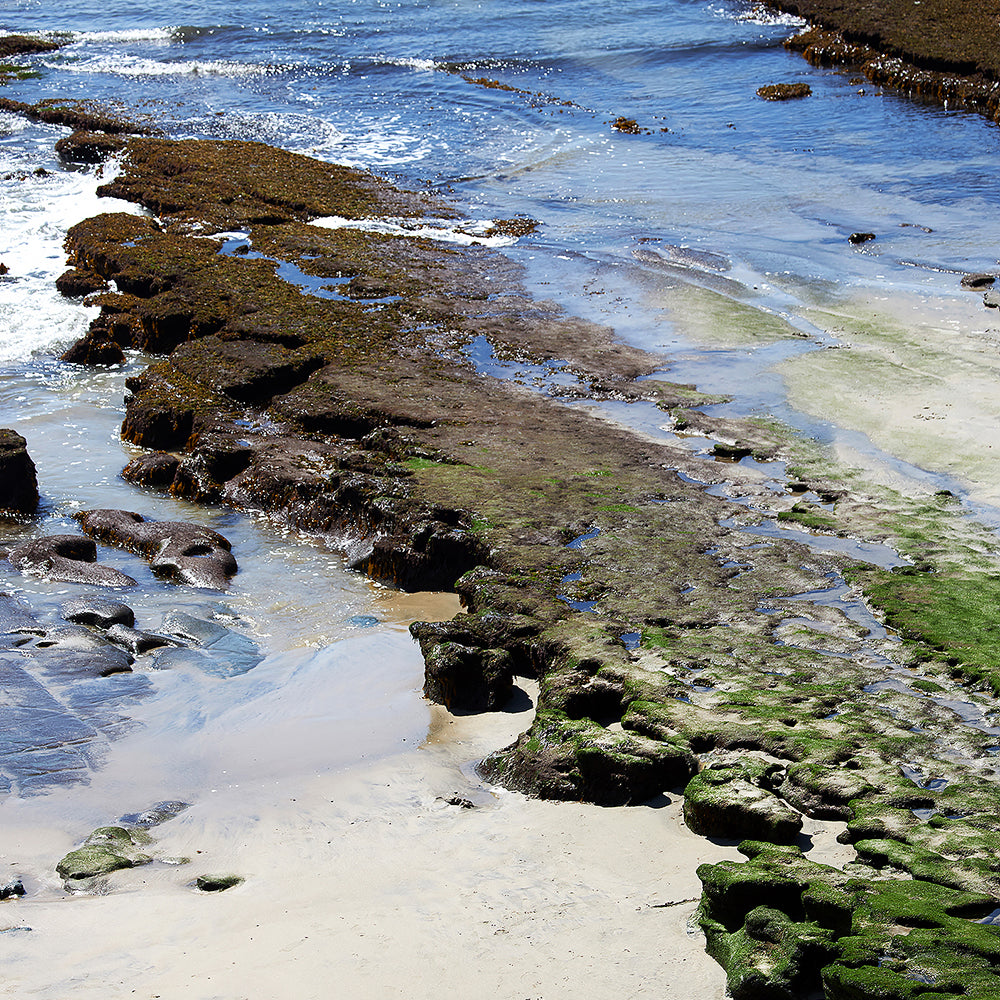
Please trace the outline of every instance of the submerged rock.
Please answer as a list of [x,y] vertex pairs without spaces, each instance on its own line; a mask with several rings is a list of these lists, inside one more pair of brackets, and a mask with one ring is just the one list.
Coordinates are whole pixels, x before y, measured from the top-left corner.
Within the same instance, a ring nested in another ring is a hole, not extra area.
[[27,441],[13,429],[0,429],[0,513],[30,514],[35,512],[39,499],[35,466],[27,451]]
[[61,609],[62,617],[66,620],[77,624],[94,626],[106,630],[117,623],[131,628],[135,623],[134,611],[123,603],[96,596],[76,598],[65,603]]
[[757,89],[757,96],[769,101],[782,101],[800,99],[811,95],[812,91],[808,84],[802,82],[793,84],[775,84],[762,86]]

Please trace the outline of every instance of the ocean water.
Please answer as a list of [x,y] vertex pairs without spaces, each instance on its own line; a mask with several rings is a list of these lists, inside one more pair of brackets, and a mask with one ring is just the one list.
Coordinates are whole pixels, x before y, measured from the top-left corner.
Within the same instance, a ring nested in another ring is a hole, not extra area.
[[[780,44],[802,25],[745,0],[502,0],[284,0],[137,5],[117,0],[56,5],[37,0],[7,0],[0,12],[0,32],[39,33],[67,43],[55,53],[24,59],[39,75],[9,84],[3,95],[30,103],[48,97],[90,99],[148,119],[170,136],[251,139],[366,169],[410,188],[439,191],[475,220],[530,216],[540,228],[506,247],[533,293],[615,329],[621,338],[662,354],[667,376],[733,397],[722,412],[772,414],[907,481],[971,492],[993,473],[951,460],[946,438],[937,453],[895,444],[840,409],[810,402],[810,390],[792,379],[803,359],[841,346],[846,333],[883,321],[897,337],[977,336],[989,351],[992,314],[958,284],[962,273],[997,269],[998,127],[974,115],[883,93],[846,73],[813,68]],[[126,371],[94,373],[60,365],[57,354],[84,331],[94,311],[59,297],[52,284],[65,265],[62,241],[69,225],[98,211],[123,209],[96,198],[97,172],[60,165],[51,147],[67,131],[0,112],[0,259],[10,270],[0,281],[0,423],[24,432],[40,470],[43,518],[8,537],[72,529],[72,511],[87,506],[130,506],[154,517],[201,519],[233,537],[243,569],[225,603],[144,578],[141,599],[149,628],[174,607],[236,623],[269,654],[258,689],[242,681],[240,698],[268,700],[267,663],[281,675],[289,655],[338,661],[351,671],[360,620],[385,639],[378,655],[399,663],[401,686],[419,716],[420,664],[404,631],[408,618],[454,611],[445,600],[423,604],[387,595],[344,570],[338,554],[262,522],[136,492],[117,478],[131,454],[117,437]],[[52,619],[72,588],[48,586],[2,571],[0,584]],[[163,716],[177,717],[174,734],[197,730],[186,693],[173,680],[162,684]],[[801,101],[771,104],[755,96],[759,85],[807,81],[813,96]],[[875,386],[844,382],[833,401],[876,399]],[[636,121],[640,135],[611,127],[620,116]],[[848,236],[876,232],[877,240],[855,247]],[[384,714],[398,710],[395,694],[382,702]],[[268,583],[280,574],[281,595]],[[397,739],[387,726],[384,748]]]

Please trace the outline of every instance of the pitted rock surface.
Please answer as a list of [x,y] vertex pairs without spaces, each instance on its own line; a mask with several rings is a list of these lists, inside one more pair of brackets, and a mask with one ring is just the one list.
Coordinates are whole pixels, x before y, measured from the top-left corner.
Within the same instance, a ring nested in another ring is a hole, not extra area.
[[225,590],[238,567],[229,542],[221,534],[204,527],[183,522],[153,522],[134,512],[109,509],[98,509],[74,514],[85,533],[108,544],[141,554],[148,559],[154,573],[202,588]]
[[55,535],[38,538],[15,547],[8,554],[9,562],[21,572],[41,577],[52,582],[65,582],[106,587],[129,587],[137,584],[134,579],[115,569],[97,563],[96,544],[90,539],[72,535]]

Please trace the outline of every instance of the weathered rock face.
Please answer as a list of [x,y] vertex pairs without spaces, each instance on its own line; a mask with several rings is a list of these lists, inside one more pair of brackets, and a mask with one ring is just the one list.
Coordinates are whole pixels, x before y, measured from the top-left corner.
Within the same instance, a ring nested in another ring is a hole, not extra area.
[[779,765],[769,764],[749,758],[717,761],[691,779],[684,791],[684,819],[691,831],[705,836],[737,840],[760,840],[780,844],[792,843],[802,829],[802,816],[781,802],[774,790],[780,783],[783,770]]
[[78,164],[95,164],[104,162],[110,156],[123,150],[124,142],[121,136],[98,132],[80,130],[57,141],[55,145],[55,151],[64,162]]
[[39,500],[36,471],[34,464],[27,452],[27,441],[13,429],[0,429],[0,513],[30,514],[35,512]]
[[147,558],[153,571],[159,575],[171,577],[194,586],[220,590],[226,589],[230,578],[238,569],[229,541],[218,533],[203,527],[182,522],[152,522],[133,512],[104,509],[80,512],[74,515],[85,532],[103,542],[141,554]]
[[135,585],[136,580],[113,568],[98,564],[96,546],[92,539],[71,535],[58,535],[38,538],[15,547],[8,554],[9,561],[18,570],[40,576],[53,582],[66,582],[105,587],[129,587]]
[[135,623],[134,611],[128,605],[101,597],[80,597],[67,602],[61,609],[62,617],[67,621],[83,625],[90,625],[105,629],[117,624],[133,627]]
[[512,655],[506,650],[485,650],[472,648],[455,643],[440,643],[435,645],[426,658],[424,693],[430,700],[444,705],[454,713],[492,711],[500,708],[509,701],[513,693]]

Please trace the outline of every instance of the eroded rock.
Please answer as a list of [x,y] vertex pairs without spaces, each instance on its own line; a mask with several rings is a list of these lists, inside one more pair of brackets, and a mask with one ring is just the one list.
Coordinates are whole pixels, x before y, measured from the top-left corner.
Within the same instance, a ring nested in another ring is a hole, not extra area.
[[39,499],[35,465],[28,454],[26,440],[13,429],[0,429],[0,513],[30,514],[35,512]]
[[96,546],[92,539],[71,535],[54,535],[41,537],[14,547],[8,554],[9,561],[19,571],[32,574],[54,582],[66,582],[105,587],[120,588],[134,586],[137,581],[118,570],[97,563]]
[[238,568],[227,539],[210,529],[184,522],[149,522],[138,513],[118,510],[99,509],[74,514],[84,531],[103,542],[141,554],[147,558],[154,573],[199,587],[224,591]]

